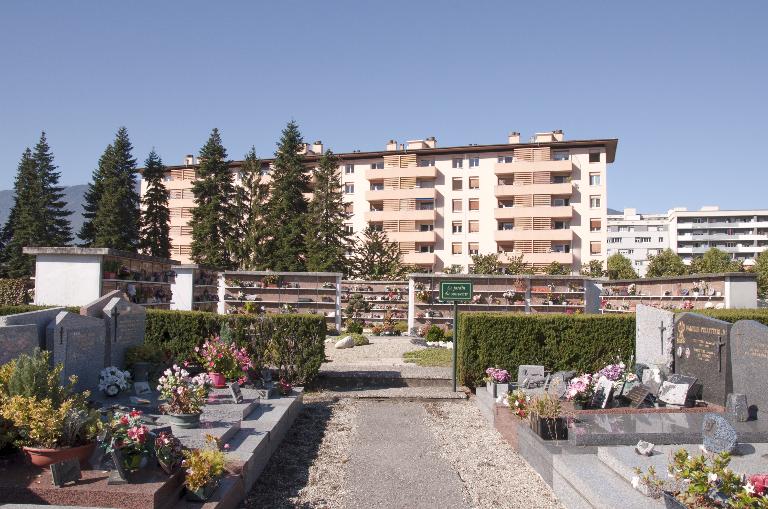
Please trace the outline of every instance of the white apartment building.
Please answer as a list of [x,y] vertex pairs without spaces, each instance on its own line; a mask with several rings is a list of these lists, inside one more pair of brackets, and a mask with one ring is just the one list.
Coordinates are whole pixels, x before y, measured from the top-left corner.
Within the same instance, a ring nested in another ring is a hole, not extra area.
[[627,208],[620,214],[608,214],[607,219],[607,256],[619,253],[631,260],[633,267],[640,276],[644,276],[647,270],[650,256],[654,256],[669,247],[669,219],[667,214],[639,214],[635,208]]
[[[606,259],[607,165],[614,162],[618,139],[565,140],[562,130],[535,134],[528,142],[521,142],[519,133],[511,133],[503,144],[438,147],[435,137],[399,143],[391,139],[383,151],[338,153],[341,162],[339,168],[348,211],[352,214],[348,226],[350,232],[358,236],[370,225],[388,233],[390,240],[399,244],[405,262],[423,271],[439,271],[454,264],[468,269],[473,254],[501,253],[503,261],[506,255],[522,255],[525,262],[538,269],[557,261],[578,272],[582,264]],[[190,260],[191,227],[188,223],[195,203],[191,190],[196,174],[196,160],[188,155],[184,165],[169,167],[165,182],[170,192],[172,257],[186,263]],[[306,163],[311,172],[324,148],[320,141],[306,147]],[[240,161],[232,161],[231,166],[237,184]],[[264,160],[264,178],[268,180],[270,160]]]

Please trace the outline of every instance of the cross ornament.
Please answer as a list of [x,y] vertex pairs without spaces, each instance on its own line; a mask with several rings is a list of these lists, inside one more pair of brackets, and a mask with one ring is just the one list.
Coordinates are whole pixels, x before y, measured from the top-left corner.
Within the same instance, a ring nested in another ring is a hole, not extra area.
[[726,344],[723,340],[722,336],[718,336],[718,342],[716,345],[718,348],[718,366],[719,372],[722,372],[722,348],[727,345]]
[[665,326],[663,321],[661,321],[660,324],[659,328],[660,334],[660,346],[661,350],[660,352],[663,356],[664,352],[664,333],[667,329]]
[[115,306],[112,310],[111,315],[113,319],[114,326],[113,327],[113,342],[117,342],[117,333],[118,325],[117,321],[118,317],[120,314],[117,308],[117,306]]

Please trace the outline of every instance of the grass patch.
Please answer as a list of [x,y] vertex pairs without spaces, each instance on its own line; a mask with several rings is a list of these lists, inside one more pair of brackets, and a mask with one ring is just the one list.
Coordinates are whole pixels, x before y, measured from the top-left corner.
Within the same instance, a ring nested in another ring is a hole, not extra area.
[[414,363],[420,366],[435,367],[450,367],[452,360],[452,350],[443,348],[429,348],[421,350],[406,352],[402,355],[406,363]]

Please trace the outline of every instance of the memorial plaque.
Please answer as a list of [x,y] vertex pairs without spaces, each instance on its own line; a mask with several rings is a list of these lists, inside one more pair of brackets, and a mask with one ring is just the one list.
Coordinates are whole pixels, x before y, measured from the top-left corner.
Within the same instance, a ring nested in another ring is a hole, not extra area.
[[638,304],[636,311],[636,363],[660,368],[665,373],[672,372],[673,363],[674,323],[674,313],[649,306]]
[[640,379],[643,385],[645,385],[651,392],[654,395],[658,394],[658,392],[665,378],[660,368],[650,368],[643,370],[642,375]]
[[[518,383],[523,387],[530,387],[528,386],[536,387],[545,381],[545,369],[543,365],[520,365],[518,371],[518,377],[517,375]],[[522,382],[527,379],[527,381],[524,386]]]
[[613,382],[607,379],[605,376],[601,376],[596,385],[595,390],[591,402],[591,406],[594,408],[606,408],[611,398],[613,390]]
[[238,404],[243,402],[243,397],[240,386],[237,381],[228,384],[229,389],[234,403]]
[[550,383],[550,387],[558,398],[564,398],[566,394],[568,386],[569,381],[575,376],[576,372],[574,371],[559,371],[552,374]]
[[648,387],[641,384],[635,386],[628,392],[626,396],[630,401],[630,407],[635,408],[642,408],[647,406],[651,406],[651,392]]
[[693,313],[684,313],[677,318],[675,326],[675,373],[697,377],[701,390],[692,395],[713,404],[725,406],[727,394],[732,391],[730,351],[730,323]]
[[37,326],[33,324],[23,325],[0,326],[0,364],[4,364],[16,358],[22,354],[26,354],[30,355],[40,346]]
[[124,365],[125,349],[143,344],[146,321],[146,311],[144,307],[130,302],[123,298],[113,298],[103,309],[109,343],[107,365],[113,365],[123,369]]
[[47,339],[53,346],[52,354],[54,364],[62,363],[61,383],[65,384],[70,375],[78,376],[77,390],[94,390],[98,386],[100,370],[104,367],[102,361],[106,349],[104,321],[97,318],[82,316],[66,311],[60,313],[47,329]]
[[733,387],[733,392],[746,395],[750,419],[768,420],[768,327],[756,321],[743,320],[735,323],[731,330],[731,367]]
[[663,382],[658,394],[658,400],[666,404],[678,406],[690,406],[691,398],[690,399],[691,385],[687,383],[675,383],[668,381]]
[[80,461],[75,458],[52,464],[50,466],[52,477],[52,484],[58,487],[61,487],[69,483],[78,481],[81,477]]

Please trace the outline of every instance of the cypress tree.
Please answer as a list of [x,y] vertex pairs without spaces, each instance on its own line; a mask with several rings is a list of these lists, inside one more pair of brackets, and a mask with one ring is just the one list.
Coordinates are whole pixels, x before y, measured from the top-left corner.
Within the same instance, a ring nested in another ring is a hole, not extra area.
[[54,158],[47,141],[46,135],[43,131],[40,138],[34,150],[33,157],[38,175],[41,183],[42,193],[41,199],[42,205],[42,219],[46,234],[44,239],[40,239],[41,245],[52,246],[63,246],[68,244],[73,240],[69,217],[73,213],[66,208],[67,204],[63,200],[63,187],[59,186],[60,173],[54,163]]
[[142,201],[143,209],[141,214],[140,237],[140,246],[143,252],[148,255],[169,258],[171,254],[171,247],[169,233],[170,212],[168,205],[169,194],[163,182],[166,169],[161,159],[153,148],[144,163],[143,178],[146,182],[146,190]]
[[195,262],[220,270],[234,268],[232,249],[237,219],[234,215],[235,210],[232,204],[236,196],[225,148],[224,149],[218,129],[214,129],[199,155],[200,163],[196,173],[198,177],[193,186],[193,191],[197,206],[192,212],[192,230],[191,257]]
[[354,278],[372,280],[397,280],[405,278],[410,269],[401,263],[401,254],[398,244],[390,241],[385,232],[367,226],[362,238],[358,240],[351,260],[349,265],[351,274]]
[[95,245],[96,237],[96,232],[94,222],[101,198],[103,194],[105,181],[112,171],[113,147],[110,143],[100,157],[97,167],[92,174],[92,178],[84,195],[83,213],[84,221],[78,236],[82,242],[81,246],[86,247],[91,247]]
[[338,172],[339,160],[329,149],[321,158],[314,174],[315,186],[312,199],[308,207],[307,235],[306,239],[307,253],[307,270],[321,272],[344,272],[347,264],[345,256],[347,248],[350,244],[350,236],[345,229],[345,222],[351,215],[345,211],[340,177]]
[[265,203],[269,190],[269,186],[262,182],[261,173],[262,164],[253,147],[245,156],[241,170],[241,184],[236,191],[236,203],[237,231],[234,236],[235,240],[233,250],[236,260],[236,264],[240,269],[252,270],[264,268],[265,248],[265,243],[268,237],[266,224],[264,219],[265,209]]
[[272,235],[267,244],[265,265],[273,271],[306,271],[306,248],[305,241],[308,203],[303,194],[309,192],[309,178],[304,164],[303,147],[303,140],[297,124],[291,120],[283,130],[273,165],[270,193],[266,208],[266,219]]

